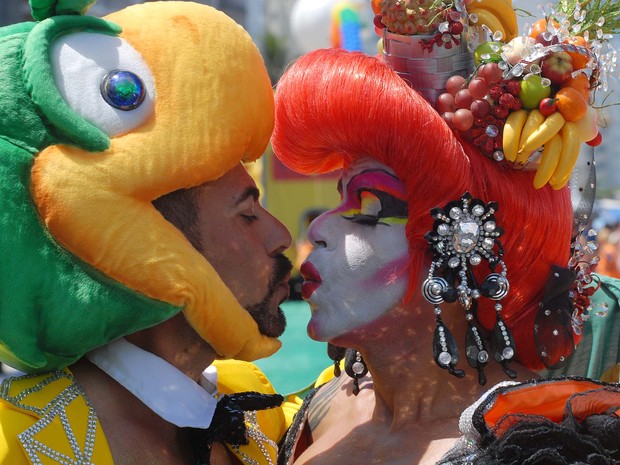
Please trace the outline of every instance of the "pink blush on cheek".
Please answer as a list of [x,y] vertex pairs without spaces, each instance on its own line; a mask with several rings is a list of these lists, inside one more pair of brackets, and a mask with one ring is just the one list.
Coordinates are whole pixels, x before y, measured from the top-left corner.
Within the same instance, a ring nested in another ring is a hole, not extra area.
[[363,281],[362,285],[364,289],[373,288],[379,288],[388,285],[393,284],[400,279],[407,275],[409,263],[409,256],[407,254],[386,264],[377,270],[374,274]]

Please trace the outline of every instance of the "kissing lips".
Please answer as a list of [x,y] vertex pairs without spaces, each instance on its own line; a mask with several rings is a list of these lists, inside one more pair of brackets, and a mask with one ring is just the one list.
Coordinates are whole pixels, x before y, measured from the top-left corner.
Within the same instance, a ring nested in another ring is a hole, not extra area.
[[309,298],[320,285],[322,280],[318,271],[311,262],[307,261],[302,264],[300,269],[300,273],[304,279],[301,290],[301,295],[304,300],[308,300]]

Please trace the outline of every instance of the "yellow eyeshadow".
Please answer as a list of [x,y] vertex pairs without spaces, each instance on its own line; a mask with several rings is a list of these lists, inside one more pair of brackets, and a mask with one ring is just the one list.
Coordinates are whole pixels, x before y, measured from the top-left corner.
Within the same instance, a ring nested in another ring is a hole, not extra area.
[[353,216],[360,213],[360,210],[358,209],[348,209],[350,210],[343,211],[340,213],[342,217],[343,216]]
[[365,191],[361,193],[361,202],[360,213],[364,215],[373,216],[378,216],[379,212],[380,212],[382,207],[381,202],[378,197],[370,192]]
[[382,223],[391,224],[397,225],[395,224],[406,224],[408,220],[407,218],[386,217],[380,219],[381,224]]

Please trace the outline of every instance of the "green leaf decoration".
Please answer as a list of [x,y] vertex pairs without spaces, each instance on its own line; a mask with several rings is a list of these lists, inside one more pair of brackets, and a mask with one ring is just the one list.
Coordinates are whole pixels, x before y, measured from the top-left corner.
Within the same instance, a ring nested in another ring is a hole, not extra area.
[[557,10],[562,12],[570,17],[574,15],[576,10],[579,12],[584,12],[579,35],[583,35],[583,32],[587,30],[592,38],[596,38],[598,31],[603,34],[616,34],[620,32],[620,2],[617,0],[583,0],[578,2],[578,0],[560,0],[557,5]]
[[83,15],[97,0],[29,0],[32,16],[36,21],[41,21],[50,17],[60,15]]

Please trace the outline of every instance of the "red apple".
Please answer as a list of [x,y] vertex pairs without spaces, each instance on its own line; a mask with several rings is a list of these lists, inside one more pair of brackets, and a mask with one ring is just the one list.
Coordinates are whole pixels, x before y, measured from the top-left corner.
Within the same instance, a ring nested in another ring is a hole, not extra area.
[[558,44],[560,41],[557,35],[555,35],[548,31],[544,31],[544,32],[539,33],[535,38],[536,43],[539,43],[545,46],[551,45],[554,44]]
[[573,70],[572,57],[566,52],[560,51],[562,52],[555,52],[541,61],[541,75],[544,77],[549,79],[553,84],[560,85],[571,77]]
[[587,145],[595,147],[601,144],[602,142],[602,136],[600,132],[598,132],[597,136],[596,136],[591,140],[586,142],[587,144]]
[[546,117],[556,112],[557,110],[557,99],[548,97],[547,98],[543,98],[540,102],[539,106],[539,110],[542,115]]

